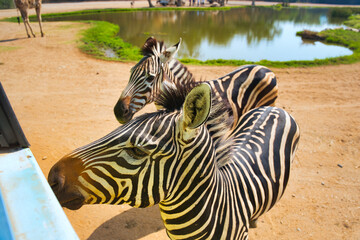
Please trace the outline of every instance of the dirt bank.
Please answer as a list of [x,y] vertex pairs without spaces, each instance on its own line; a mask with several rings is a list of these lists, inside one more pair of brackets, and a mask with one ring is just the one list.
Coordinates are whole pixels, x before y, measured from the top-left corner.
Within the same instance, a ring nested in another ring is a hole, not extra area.
[[[273,69],[279,79],[280,95],[277,106],[284,108],[295,117],[301,129],[301,141],[293,167],[288,188],[283,198],[277,206],[261,218],[257,229],[251,231],[251,239],[360,239],[360,94],[360,64],[309,68]],[[135,63],[108,62],[91,58],[79,52],[76,46],[79,32],[87,26],[79,23],[58,22],[44,24],[46,38],[26,39],[23,25],[0,22],[0,71],[1,81],[5,89],[28,139],[32,145],[31,149],[46,177],[51,166],[65,154],[76,148],[105,135],[119,125],[113,115],[112,109],[128,79],[130,69]],[[157,208],[143,209],[132,209],[127,206],[86,206],[77,211],[64,210],[81,239],[167,239]],[[210,79],[232,71],[235,67],[211,67],[188,66],[199,77]],[[143,111],[154,110],[153,105]]]

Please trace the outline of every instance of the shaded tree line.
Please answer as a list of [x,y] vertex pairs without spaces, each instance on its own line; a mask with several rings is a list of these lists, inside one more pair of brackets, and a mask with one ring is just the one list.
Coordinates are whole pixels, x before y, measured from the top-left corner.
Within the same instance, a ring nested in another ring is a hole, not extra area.
[[0,9],[8,9],[15,8],[14,1],[12,0],[0,0]]
[[[298,2],[307,3],[311,3],[332,4],[353,5],[360,5],[360,0],[263,0],[261,1],[274,2],[281,2],[286,5],[292,3]],[[15,8],[13,0],[0,0],[0,9],[4,9]],[[43,0],[44,3],[51,3],[70,2],[77,2],[90,1],[88,0]],[[220,5],[225,5],[225,0],[214,0],[220,3]],[[149,6],[150,7],[154,7],[152,1],[156,1],[154,0],[148,0]],[[181,4],[181,0],[176,0],[177,5],[180,6]],[[252,5],[256,5],[256,0],[250,0],[252,1]],[[104,0],[90,0],[93,1],[106,1]],[[128,0],[122,0],[125,1],[130,1]],[[115,0],[113,1],[117,1],[119,0]]]
[[[332,4],[349,5],[360,5],[360,1],[358,0],[287,0],[284,2],[295,3],[313,3],[328,4]],[[285,1],[275,0],[263,0],[261,1],[274,2],[283,2]]]

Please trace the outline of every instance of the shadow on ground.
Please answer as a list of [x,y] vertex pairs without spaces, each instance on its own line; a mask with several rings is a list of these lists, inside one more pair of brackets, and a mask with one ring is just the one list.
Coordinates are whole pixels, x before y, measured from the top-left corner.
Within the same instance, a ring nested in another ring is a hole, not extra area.
[[26,39],[26,37],[22,37],[24,38],[18,38],[10,39],[0,40],[0,43],[9,42],[18,41],[16,40]]
[[158,206],[142,209],[133,208],[116,216],[100,225],[91,235],[87,240],[109,240],[113,239],[120,240],[136,240],[140,238],[163,229],[164,227],[160,214],[160,211]]

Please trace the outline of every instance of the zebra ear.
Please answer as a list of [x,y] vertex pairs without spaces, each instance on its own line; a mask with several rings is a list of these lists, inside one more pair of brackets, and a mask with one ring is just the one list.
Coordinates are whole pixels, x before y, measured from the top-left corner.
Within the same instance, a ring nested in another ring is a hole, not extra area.
[[181,37],[179,41],[177,44],[176,44],[168,48],[162,52],[161,51],[160,59],[162,63],[165,63],[171,60],[176,53],[177,53],[180,47],[182,41]]
[[188,128],[193,129],[197,128],[204,123],[207,119],[209,115],[211,106],[211,89],[208,84],[204,83],[199,85],[191,90],[189,94],[186,96],[183,108],[183,125],[185,129]]

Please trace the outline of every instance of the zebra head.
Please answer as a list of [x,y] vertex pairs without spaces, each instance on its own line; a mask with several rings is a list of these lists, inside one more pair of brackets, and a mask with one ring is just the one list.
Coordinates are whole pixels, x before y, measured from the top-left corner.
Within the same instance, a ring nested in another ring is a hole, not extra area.
[[[142,115],[121,126],[106,136],[90,144],[75,150],[58,161],[49,172],[48,181],[62,206],[75,210],[86,204],[128,204],[135,207],[145,207],[154,205],[168,198],[184,176],[179,169],[185,167],[184,158],[190,170],[205,168],[199,160],[207,162],[203,152],[199,154],[197,148],[207,147],[205,155],[211,157],[210,148],[211,140],[198,145],[199,138],[204,139],[209,134],[204,125],[209,115],[211,103],[211,91],[209,85],[201,84],[191,90],[182,103],[183,107],[179,105],[177,109],[168,109]],[[199,177],[203,172],[197,170]]]
[[170,61],[177,52],[181,44],[181,40],[176,44],[170,48],[166,48],[163,42],[159,41],[152,37],[149,37],[146,41],[142,49],[142,52],[144,56],[131,70],[130,78],[128,84],[122,93],[114,108],[114,112],[117,119],[122,124],[127,122],[132,119],[133,115],[147,104],[153,101],[155,96],[157,95],[163,81],[164,75],[164,65]]

